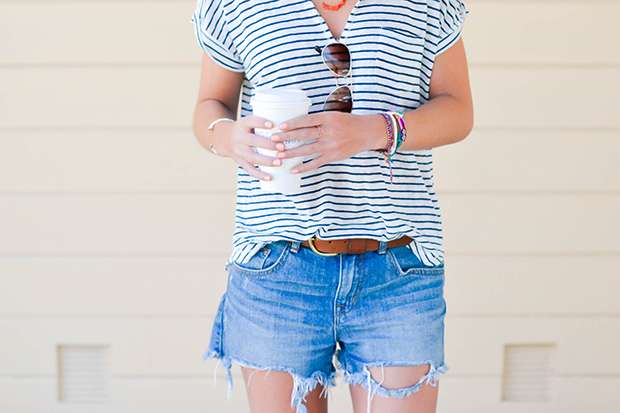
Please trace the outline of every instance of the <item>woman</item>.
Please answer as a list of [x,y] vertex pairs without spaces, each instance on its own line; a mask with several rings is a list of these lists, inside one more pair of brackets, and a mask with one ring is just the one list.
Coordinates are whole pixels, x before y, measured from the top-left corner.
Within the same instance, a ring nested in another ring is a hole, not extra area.
[[[205,51],[193,129],[201,144],[221,156],[230,157],[240,166],[233,253],[227,266],[229,273],[228,289],[220,304],[205,358],[219,358],[229,373],[232,362],[241,364],[252,412],[327,412],[326,392],[337,374],[333,356],[349,384],[355,412],[435,412],[439,374],[448,371],[443,358],[444,280],[440,213],[433,187],[431,148],[463,140],[472,129],[473,113],[466,58],[460,34],[467,11],[459,0],[326,0],[200,0],[193,18],[199,43]],[[310,114],[277,125],[251,115],[250,99],[258,87],[303,89],[312,100]],[[290,170],[303,175],[301,192],[288,195],[260,191],[259,181],[272,178],[256,166],[279,166],[284,158],[303,157],[310,160]],[[282,130],[267,140],[254,134],[252,130],[277,126]],[[309,144],[287,151],[283,141],[308,140]],[[252,146],[278,151],[275,158],[259,155]],[[241,118],[235,117],[241,96]]]

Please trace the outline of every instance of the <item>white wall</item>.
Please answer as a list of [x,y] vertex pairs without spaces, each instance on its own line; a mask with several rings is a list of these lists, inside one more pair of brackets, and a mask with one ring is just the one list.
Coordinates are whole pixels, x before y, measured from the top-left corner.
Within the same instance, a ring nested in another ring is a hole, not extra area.
[[[243,412],[247,410],[242,383],[237,373],[232,405],[227,402],[223,379],[213,392],[213,362],[202,362],[216,305],[226,285],[223,264],[230,250],[234,203],[235,165],[208,153],[198,145],[190,130],[201,56],[189,21],[195,1],[53,1],[0,0],[0,399],[0,412]],[[620,408],[620,300],[620,217],[620,31],[617,24],[620,1],[470,0],[465,36],[476,108],[476,129],[462,144],[436,149],[436,179],[445,221],[448,312],[446,354],[451,370],[442,379],[438,412],[617,412]],[[67,405],[57,402],[57,344],[108,344],[111,350],[112,402],[106,406]],[[501,402],[504,344],[552,343],[558,346],[556,400],[541,404]],[[346,389],[334,392],[335,411],[348,412]]]

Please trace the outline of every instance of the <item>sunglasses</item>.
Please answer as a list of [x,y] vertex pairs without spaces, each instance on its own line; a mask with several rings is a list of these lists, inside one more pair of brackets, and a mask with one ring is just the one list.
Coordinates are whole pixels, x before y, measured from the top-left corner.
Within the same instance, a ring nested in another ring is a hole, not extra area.
[[350,51],[346,45],[342,43],[337,42],[329,44],[322,49],[318,46],[314,47],[316,51],[321,54],[323,62],[328,69],[335,75],[337,79],[341,77],[347,79],[347,85],[337,87],[327,98],[324,104],[324,111],[336,111],[350,113],[353,105],[352,90],[348,83],[352,84],[352,74],[351,55]]

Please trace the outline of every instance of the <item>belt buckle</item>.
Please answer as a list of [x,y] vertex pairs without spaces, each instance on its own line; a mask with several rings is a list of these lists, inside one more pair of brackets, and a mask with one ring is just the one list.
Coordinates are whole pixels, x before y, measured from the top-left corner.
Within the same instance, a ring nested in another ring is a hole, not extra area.
[[313,236],[312,238],[308,240],[309,245],[312,251],[317,254],[324,257],[333,257],[339,255],[336,253],[324,253],[319,251],[314,244],[314,242],[315,238]]

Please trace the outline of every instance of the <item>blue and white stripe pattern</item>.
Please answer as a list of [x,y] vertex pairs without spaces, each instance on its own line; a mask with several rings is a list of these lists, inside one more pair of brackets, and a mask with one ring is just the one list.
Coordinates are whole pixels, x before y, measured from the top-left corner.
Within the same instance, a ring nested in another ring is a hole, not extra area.
[[[315,236],[322,239],[365,238],[387,241],[407,235],[414,239],[411,248],[427,266],[443,263],[443,253],[440,210],[433,186],[432,150],[416,151],[400,151],[393,156],[393,184],[390,184],[390,171],[382,156],[372,151],[361,153],[347,160],[329,164],[305,174],[300,194],[286,195],[263,192],[258,181],[239,168],[237,207],[232,260],[244,263],[266,243],[281,239],[303,241]],[[312,101],[310,114],[322,111],[324,101],[337,85],[336,79],[324,65],[314,46],[322,47],[336,40],[311,0],[199,0],[193,19],[199,43],[215,62],[232,71],[245,72],[241,116],[251,115],[250,99],[258,87],[304,89]],[[459,0],[358,0],[339,40],[348,46],[352,55],[354,114],[372,114],[387,111],[412,111],[428,100],[430,79],[435,57],[458,41],[467,11]]]

